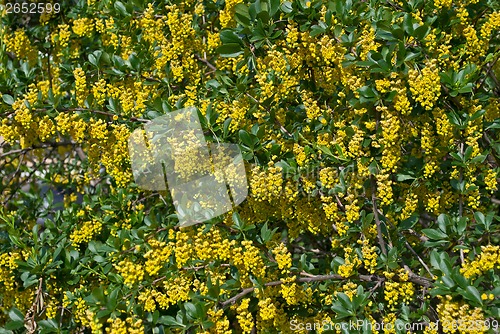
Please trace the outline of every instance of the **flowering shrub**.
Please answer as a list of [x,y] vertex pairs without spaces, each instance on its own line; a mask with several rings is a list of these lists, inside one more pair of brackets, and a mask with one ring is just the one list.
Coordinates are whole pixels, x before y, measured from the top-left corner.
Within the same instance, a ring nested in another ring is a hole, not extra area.
[[[289,333],[314,328],[319,333],[332,324],[362,321],[373,326],[372,332],[403,333],[409,324],[421,324],[416,333],[491,333],[500,315],[500,231],[499,227],[500,97],[499,1],[466,0],[356,1],[347,0],[311,1],[250,0],[202,1],[60,1],[61,13],[36,14],[8,13],[2,4],[0,87],[3,99],[0,105],[0,314],[2,332],[171,333]],[[200,224],[180,229],[168,191],[144,191],[134,183],[128,152],[128,136],[149,120],[187,106],[197,107],[207,142],[239,143],[247,164],[250,196],[230,213]],[[349,333],[370,332],[362,328],[350,328]]]

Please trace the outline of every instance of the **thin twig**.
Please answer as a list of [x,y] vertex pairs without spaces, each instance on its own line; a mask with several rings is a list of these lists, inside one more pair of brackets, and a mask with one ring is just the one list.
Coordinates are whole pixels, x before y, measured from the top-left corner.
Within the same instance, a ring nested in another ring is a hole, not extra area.
[[217,68],[206,59],[199,56],[200,55],[194,54],[194,57],[199,61],[203,63],[209,67],[212,71],[217,71]]
[[[307,277],[299,277],[293,282],[299,283],[316,282],[320,281],[333,280],[338,280],[357,279],[362,281],[371,282],[382,282],[386,280],[386,278],[382,276],[374,275],[360,275],[355,277],[351,277],[347,278],[337,274],[325,275],[312,275],[301,271],[301,275]],[[236,295],[225,301],[220,303],[221,307],[224,308],[235,303],[246,295],[254,291],[256,287],[250,287],[242,290]],[[408,280],[411,282],[428,288],[432,286],[432,280],[424,278],[414,274],[409,274]],[[263,284],[267,287],[281,285],[286,283],[281,280],[279,281],[274,281]]]
[[56,143],[51,143],[43,145],[34,145],[30,147],[23,149],[12,150],[7,152],[0,155],[0,158],[14,154],[24,154],[30,151],[37,149],[53,148],[61,146],[64,146],[77,145],[76,143],[72,142],[54,142]]
[[377,230],[377,236],[379,244],[381,248],[382,253],[386,256],[387,255],[387,251],[385,242],[383,238],[381,227],[381,220],[380,222],[378,211],[376,199],[376,192],[377,186],[374,178],[372,176],[372,207],[376,224]]
[[405,246],[419,261],[425,269],[430,276],[431,277],[435,276],[431,273],[430,269],[427,265],[419,255],[413,248],[409,243],[406,238],[397,228],[390,220],[387,220],[393,229],[396,230],[398,235],[404,239]]

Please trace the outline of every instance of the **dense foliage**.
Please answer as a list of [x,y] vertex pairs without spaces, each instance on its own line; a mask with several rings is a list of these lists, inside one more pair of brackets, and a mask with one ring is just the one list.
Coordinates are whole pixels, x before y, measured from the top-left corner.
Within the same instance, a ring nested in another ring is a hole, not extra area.
[[[60,13],[8,13],[2,5],[0,57],[0,137],[0,318],[1,332],[176,333],[289,333],[316,327],[317,332],[373,333],[493,333],[500,315],[500,231],[499,227],[500,95],[500,4],[497,0],[323,1],[238,0],[78,1],[60,0]],[[130,133],[151,119],[189,105],[198,109],[207,141],[239,144],[246,162],[250,191],[247,200],[228,214],[197,225],[180,229],[168,192],[141,190],[133,181],[127,146]],[[339,325],[361,321],[374,326],[343,328]]]

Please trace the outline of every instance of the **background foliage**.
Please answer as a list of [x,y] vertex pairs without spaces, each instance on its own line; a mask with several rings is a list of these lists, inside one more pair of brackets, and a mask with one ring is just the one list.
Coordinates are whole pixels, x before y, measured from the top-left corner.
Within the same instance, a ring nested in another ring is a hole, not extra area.
[[[439,320],[445,333],[493,333],[487,322],[500,318],[499,184],[500,128],[499,2],[494,0],[328,1],[231,0],[173,1],[62,1],[60,14],[7,14],[2,5],[0,88],[2,95],[0,133],[4,140],[0,149],[0,325],[8,332],[207,332],[211,333],[292,332],[297,324],[331,322],[366,320],[371,323],[430,324]],[[176,227],[176,214],[166,192],[144,192],[133,183],[127,149],[128,134],[148,120],[186,106],[198,107],[207,141],[240,143],[246,162],[251,196],[232,213],[183,230]],[[429,326],[413,332],[438,333],[437,329]],[[385,333],[407,332],[386,327]]]

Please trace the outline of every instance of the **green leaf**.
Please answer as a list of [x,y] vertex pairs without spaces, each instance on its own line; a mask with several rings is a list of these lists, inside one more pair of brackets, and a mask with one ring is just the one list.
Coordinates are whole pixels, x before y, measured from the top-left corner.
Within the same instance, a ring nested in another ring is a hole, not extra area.
[[401,222],[401,223],[397,226],[403,230],[411,229],[417,223],[419,218],[418,214],[413,214],[413,215],[406,219]]
[[423,229],[422,231],[425,235],[431,239],[436,240],[440,240],[447,239],[448,235],[443,232],[439,230],[435,229]]
[[3,100],[6,104],[11,105],[14,103],[14,99],[11,95],[7,94],[3,94],[2,96]]
[[272,230],[268,229],[267,222],[266,222],[264,226],[261,229],[261,236],[264,242],[266,242],[272,239],[273,235],[277,232],[278,228],[279,227],[277,227]]
[[421,26],[414,30],[414,34],[413,35],[417,40],[421,40],[425,38],[429,32],[430,31],[430,27],[429,26],[424,24],[424,25]]
[[376,95],[374,91],[372,86],[371,85],[369,86],[364,86],[359,89],[358,90],[360,94],[366,98],[374,98]]
[[406,174],[398,174],[396,175],[396,179],[399,183],[400,182],[408,180],[414,180],[415,178],[416,177]]
[[197,317],[197,311],[196,307],[193,303],[189,302],[187,302],[184,305],[185,310],[186,308],[186,314],[193,319],[196,319]]
[[325,28],[318,25],[314,25],[312,26],[311,27],[310,37],[314,37],[325,32],[326,30]]
[[288,14],[292,13],[293,9],[293,7],[292,2],[288,1],[284,1],[281,5],[281,8],[284,13]]
[[467,217],[460,217],[457,221],[457,234],[460,236],[462,236],[465,231],[467,227]]
[[239,137],[242,143],[246,145],[248,147],[252,149],[253,149],[253,142],[249,133],[243,129],[239,131]]
[[163,316],[158,319],[158,323],[161,324],[166,325],[173,328],[184,328],[187,326],[175,318],[167,315],[168,316]]
[[19,321],[24,322],[24,316],[21,311],[16,308],[12,308],[9,312],[9,318],[14,321]]
[[476,222],[482,225],[485,225],[485,217],[483,213],[481,212],[475,212],[474,215]]
[[241,230],[239,231],[243,230],[245,224],[241,218],[238,212],[233,212],[232,217],[233,221],[235,224],[236,229]]
[[270,5],[269,12],[270,16],[273,16],[279,11],[280,7],[280,0],[270,0]]
[[242,26],[247,27],[250,25],[250,21],[251,19],[248,8],[246,5],[242,3],[238,3],[234,8],[235,12],[235,17],[236,21],[242,25]]
[[241,45],[242,41],[240,37],[231,29],[223,29],[219,34],[220,40],[221,40],[223,44],[237,44]]
[[473,87],[474,87],[473,83],[467,83],[466,85],[457,90],[457,92],[461,94],[466,93],[471,93],[473,91]]
[[447,231],[447,226],[449,226],[451,225],[451,221],[448,215],[444,214],[440,214],[437,219],[437,222],[440,230],[444,233],[448,232]]
[[115,1],[114,3],[114,7],[117,12],[118,12],[123,16],[130,16],[130,14],[128,13],[126,8],[124,4],[120,1]]
[[479,292],[476,287],[472,286],[468,286],[465,292],[464,296],[465,298],[477,303],[477,304],[482,305],[483,303]]
[[221,46],[217,48],[216,52],[220,54],[223,57],[236,57],[244,53],[241,46],[239,43],[229,43]]

